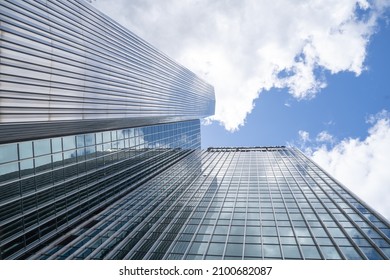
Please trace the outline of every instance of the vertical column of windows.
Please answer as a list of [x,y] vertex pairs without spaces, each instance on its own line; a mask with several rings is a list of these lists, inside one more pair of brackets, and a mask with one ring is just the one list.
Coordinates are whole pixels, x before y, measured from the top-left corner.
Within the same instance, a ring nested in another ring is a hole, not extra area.
[[243,173],[245,168],[244,163],[246,159],[242,153],[234,153],[234,160],[235,164],[230,181],[230,185],[226,192],[225,199],[223,204],[224,210],[228,210],[229,216],[228,227],[227,234],[228,232],[226,243],[219,245],[217,242],[212,249],[218,254],[217,248],[221,248],[221,257],[215,257],[220,259],[223,255],[227,258],[236,258],[243,259],[244,248],[243,248],[245,232],[245,212],[243,212],[241,202],[242,192],[245,187],[243,183],[245,180]]
[[276,222],[275,215],[284,213],[283,204],[280,199],[280,196],[278,192],[277,180],[273,171],[272,166],[275,163],[269,159],[266,152],[262,157],[262,161],[264,162],[263,167],[266,175],[265,180],[266,185],[265,186],[264,191],[266,191],[269,202],[266,207],[262,208],[262,215],[263,253],[264,259],[272,259],[274,258],[279,259],[283,258],[280,243],[280,237],[277,226]]
[[[336,218],[338,223],[343,223],[347,226],[341,228],[343,229],[351,240],[347,245],[353,244],[354,248],[348,247],[342,247],[349,255],[354,256],[354,250],[363,251],[367,258],[372,259],[381,259],[388,256],[389,250],[389,239],[383,233],[381,234],[375,226],[358,211],[354,210],[353,207],[361,204],[326,174],[321,171],[322,170],[312,168],[315,166],[300,154],[298,157],[300,161],[307,165],[314,173],[318,182],[324,182],[327,187],[328,200],[334,204],[339,206],[339,208],[331,208],[329,211],[336,214],[332,215]],[[367,214],[375,221],[379,222],[378,218],[371,214]],[[336,228],[331,228],[336,234],[340,235]],[[324,183],[318,185],[323,188]],[[332,193],[332,197],[328,195]],[[340,239],[341,242],[344,239]]]
[[262,257],[261,225],[259,193],[259,188],[257,180],[258,176],[257,156],[253,153],[249,153],[249,158],[247,162],[249,165],[247,169],[247,185],[246,196],[245,201],[241,202],[246,205],[245,222],[245,235],[243,255],[243,259],[261,259]]
[[[312,236],[314,243],[320,251],[322,257],[329,259],[336,259],[343,255],[340,251],[337,240],[328,229],[326,226],[327,219],[331,219],[329,213],[323,204],[323,202],[320,197],[323,193],[319,190],[315,182],[309,180],[307,166],[302,166],[296,161],[296,157],[294,156],[288,156],[283,158],[284,163],[288,166],[288,173],[293,174],[294,177],[301,178],[297,180],[297,187],[301,190],[304,197],[307,201],[307,206],[302,208],[302,215],[307,220],[308,228]],[[361,258],[357,253],[356,258]],[[306,248],[306,245],[302,245],[302,248]],[[339,233],[340,238],[343,233]],[[301,208],[302,203],[299,203]]]
[[[223,166],[229,169],[234,155],[221,153],[215,153],[220,159],[212,162],[210,166],[203,171],[204,174],[208,174],[211,185],[206,197],[202,197],[190,218],[190,223],[189,227],[185,227],[183,233],[191,235],[190,246],[189,245],[183,257],[187,259],[192,259],[217,258],[221,259],[226,242],[228,229],[227,224],[222,221],[230,220],[223,211],[224,207],[224,201],[225,195],[229,187],[230,178],[226,178],[226,175],[221,168]],[[201,202],[207,199],[207,205],[203,206]],[[220,181],[216,178],[221,177]]]
[[[297,236],[295,230],[295,226],[307,226],[307,222],[301,214],[297,203],[295,203],[294,197],[290,189],[289,184],[285,179],[285,168],[281,161],[280,152],[267,152],[267,160],[273,163],[271,167],[275,177],[281,201],[280,207],[275,214],[276,215],[275,220],[276,221],[279,238],[278,242],[281,246],[283,259],[302,259],[303,251],[298,241],[297,243]],[[312,255],[313,258],[317,257],[314,252]]]

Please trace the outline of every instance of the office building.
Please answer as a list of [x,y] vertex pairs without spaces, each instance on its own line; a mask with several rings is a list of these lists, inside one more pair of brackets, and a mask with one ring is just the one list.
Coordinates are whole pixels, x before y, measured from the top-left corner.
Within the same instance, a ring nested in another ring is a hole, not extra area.
[[390,226],[388,222],[326,173],[297,149],[288,147],[218,148],[200,149],[200,119],[214,113],[215,100],[212,87],[133,34],[82,1],[1,1],[0,6],[2,37],[1,43],[0,150],[0,259],[390,259]]
[[30,257],[43,259],[268,259],[390,259],[390,228],[388,222],[361,201],[295,148],[279,147],[259,147],[255,148],[212,148],[194,151],[136,189],[61,237]]
[[24,258],[54,238],[61,235],[103,209],[194,150],[200,148],[200,118],[214,114],[215,99],[213,87],[141,39],[81,0],[69,1],[4,1],[0,2],[1,29],[0,98],[0,259]]

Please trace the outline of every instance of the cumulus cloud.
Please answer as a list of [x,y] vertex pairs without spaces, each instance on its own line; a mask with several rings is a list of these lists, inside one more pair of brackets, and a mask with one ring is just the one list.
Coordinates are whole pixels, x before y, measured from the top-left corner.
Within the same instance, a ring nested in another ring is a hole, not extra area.
[[324,145],[313,149],[311,155],[312,159],[355,193],[371,206],[377,210],[390,221],[390,175],[389,171],[390,161],[390,115],[388,111],[383,111],[378,114],[368,118],[368,122],[372,124],[368,132],[368,136],[364,139],[353,138],[345,139],[336,144],[331,149]]
[[291,1],[287,0],[269,1],[245,0],[241,1],[225,0],[167,0],[163,1],[147,0],[125,1],[97,0],[92,2],[96,7],[158,48],[214,85],[217,99],[216,115],[212,118],[218,121],[231,131],[238,129],[245,121],[246,116],[251,112],[254,106],[254,101],[262,91],[274,88],[287,88],[293,97],[300,99],[311,98],[319,91],[326,86],[325,71],[335,74],[341,71],[349,71],[359,75],[365,68],[364,63],[367,45],[382,11],[390,5],[390,0],[333,0]]

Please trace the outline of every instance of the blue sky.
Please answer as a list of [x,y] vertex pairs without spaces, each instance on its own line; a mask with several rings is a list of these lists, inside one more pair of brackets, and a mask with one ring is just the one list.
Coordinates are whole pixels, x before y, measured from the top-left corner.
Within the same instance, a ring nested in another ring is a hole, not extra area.
[[298,100],[291,96],[286,89],[273,89],[263,92],[255,102],[254,110],[246,118],[245,125],[235,132],[230,132],[224,129],[220,124],[215,122],[210,125],[202,126],[202,147],[217,146],[252,146],[300,144],[298,131],[303,130],[315,135],[325,130],[334,136],[337,142],[345,138],[366,138],[370,125],[366,121],[367,117],[377,113],[384,109],[390,111],[390,72],[388,68],[390,64],[390,26],[384,21],[380,21],[377,31],[372,37],[368,45],[366,58],[364,63],[367,68],[358,76],[350,72],[344,72],[333,75],[325,71],[327,87],[321,90],[314,98],[307,100]]
[[202,146],[244,146],[293,145],[298,147],[322,167],[390,220],[390,90],[389,82],[390,48],[390,0],[289,0],[267,1],[249,0],[234,1],[224,0],[131,0],[116,0],[114,5],[111,0],[94,0],[93,5],[148,42],[213,85],[216,96],[216,114],[211,119],[211,124],[202,126]]

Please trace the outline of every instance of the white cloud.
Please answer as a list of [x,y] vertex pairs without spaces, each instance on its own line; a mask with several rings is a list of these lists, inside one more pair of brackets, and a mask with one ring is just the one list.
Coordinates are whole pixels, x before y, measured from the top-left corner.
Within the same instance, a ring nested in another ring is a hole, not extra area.
[[301,130],[300,129],[298,133],[299,135],[299,139],[303,144],[310,141],[310,136],[309,132]]
[[373,114],[369,115],[366,119],[366,123],[370,124],[374,124],[379,121],[377,120],[385,119],[389,119],[390,117],[390,112],[388,112],[387,110],[383,110],[377,113],[378,114]]
[[288,147],[289,146],[294,146],[298,147],[305,153],[309,155],[313,154],[313,152],[321,148],[331,147],[335,144],[336,138],[327,131],[325,130],[320,132],[315,136],[317,137],[311,138],[311,137],[309,132],[304,130],[299,130],[298,133],[298,139],[291,142],[287,142]]
[[[390,1],[376,0],[370,2],[363,0],[331,0],[293,1],[287,0],[271,1],[245,0],[241,1],[221,0],[166,0],[162,1],[148,0],[125,1],[97,0],[92,4],[152,44],[214,85],[217,99],[216,113],[213,118],[232,131],[244,124],[246,116],[252,111],[255,100],[261,91],[273,88],[287,88],[292,95],[299,99],[312,97],[327,84],[322,71],[327,70],[333,74],[343,71],[350,71],[358,75],[363,71],[367,44],[382,10],[390,6]],[[362,12],[365,16],[357,16]]]
[[390,164],[390,115],[386,110],[370,118],[372,126],[369,130],[369,135],[363,140],[353,138],[345,139],[337,144],[332,148],[328,148],[324,145],[314,149],[312,156],[313,160],[326,170],[371,206],[383,215],[390,220],[390,174],[389,170]]
[[318,142],[324,142],[333,143],[334,141],[334,137],[328,132],[326,131],[322,131],[317,135],[316,140]]

